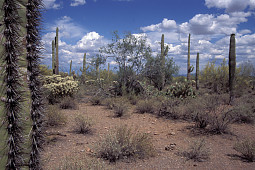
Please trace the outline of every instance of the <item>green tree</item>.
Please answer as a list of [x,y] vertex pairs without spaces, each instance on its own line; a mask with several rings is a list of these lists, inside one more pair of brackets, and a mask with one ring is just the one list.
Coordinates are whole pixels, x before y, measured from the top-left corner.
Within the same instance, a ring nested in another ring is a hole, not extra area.
[[140,74],[143,70],[146,58],[151,55],[151,49],[146,43],[146,37],[142,36],[137,36],[130,33],[125,34],[123,38],[120,37],[118,32],[114,30],[112,41],[113,42],[100,49],[100,52],[108,55],[113,58],[116,63],[118,64],[118,72],[119,80],[118,78],[119,83],[122,88],[128,83],[128,78],[133,78],[137,79]]

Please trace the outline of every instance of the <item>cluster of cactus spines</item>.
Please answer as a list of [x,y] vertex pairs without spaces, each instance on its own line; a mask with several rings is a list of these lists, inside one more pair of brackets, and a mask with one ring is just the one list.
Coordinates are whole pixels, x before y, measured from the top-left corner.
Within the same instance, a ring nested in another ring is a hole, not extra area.
[[231,34],[230,40],[229,57],[229,83],[230,99],[230,103],[231,105],[234,99],[234,87],[235,77],[236,61],[236,47],[235,34]]
[[7,160],[6,169],[21,169],[23,162],[22,153],[22,149],[21,145],[23,142],[22,132],[23,132],[22,126],[21,115],[21,103],[23,100],[20,80],[21,80],[18,63],[19,59],[22,50],[21,45],[19,31],[20,33],[20,18],[18,12],[19,5],[20,1],[16,0],[4,0],[2,8],[4,13],[3,16],[3,32],[4,48],[3,52],[2,59],[4,65],[3,69],[4,81],[2,82],[5,84],[1,87],[5,87],[4,91],[6,98],[4,105],[5,111],[5,121],[7,132]]
[[39,55],[41,54],[40,49],[41,45],[40,40],[40,36],[39,32],[41,20],[42,0],[28,0],[26,7],[26,13],[27,23],[26,27],[27,33],[26,39],[27,61],[28,80],[31,97],[31,103],[30,116],[32,121],[31,140],[31,148],[29,164],[29,169],[41,169],[40,162],[40,151],[42,147],[43,139],[42,133],[43,101],[42,93],[41,89],[42,85],[40,79],[40,71],[39,67],[40,63],[40,59]]
[[196,64],[196,89],[199,90],[199,53],[197,53]]
[[55,61],[55,42],[56,41],[52,40],[52,70],[54,75],[55,73],[55,66],[56,68]]
[[69,74],[71,77],[72,69],[72,59],[70,62],[70,69]]
[[57,26],[56,31],[55,44],[56,52],[55,61],[56,67],[55,65],[56,71],[55,69],[56,74],[59,74],[59,56],[58,49],[59,51],[58,47],[59,45],[58,41],[59,39],[58,34],[59,30]]
[[191,34],[189,34],[188,41],[188,55],[187,70],[187,81],[189,81],[191,76],[190,75],[191,71],[192,72],[194,68],[193,66],[190,66],[190,40]]
[[160,89],[161,91],[164,87],[165,83],[165,69],[164,71],[165,65],[165,57],[167,56],[168,50],[169,47],[167,45],[165,49],[164,40],[164,34],[162,34],[161,41],[161,56],[160,54],[161,60],[161,68],[160,66],[161,70],[161,82]]

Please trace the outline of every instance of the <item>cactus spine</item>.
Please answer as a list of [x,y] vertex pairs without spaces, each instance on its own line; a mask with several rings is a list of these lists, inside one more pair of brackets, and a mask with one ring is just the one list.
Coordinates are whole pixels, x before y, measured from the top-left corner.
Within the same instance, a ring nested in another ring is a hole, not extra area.
[[32,149],[30,153],[29,168],[34,170],[37,169],[41,169],[40,162],[40,150],[42,147],[43,140],[42,135],[42,128],[43,106],[43,100],[41,88],[40,75],[40,71],[39,67],[40,63],[40,44],[41,46],[40,39],[39,28],[41,21],[41,16],[42,0],[28,0],[26,7],[27,11],[26,15],[27,19],[27,26],[26,24],[27,34],[26,38],[27,44],[27,67],[30,93],[31,95],[31,103],[30,116],[32,121],[31,140]]
[[71,77],[72,69],[72,59],[70,62],[70,69],[69,74]]
[[197,53],[196,66],[196,89],[199,90],[199,53]]
[[165,83],[165,58],[168,52],[168,47],[167,45],[165,49],[164,40],[164,34],[162,34],[161,41],[161,53],[160,57],[161,63],[161,68],[160,66],[161,70],[160,69],[161,73],[161,82],[160,89],[161,91],[164,87]]
[[229,83],[230,99],[230,103],[231,105],[234,99],[234,87],[235,77],[236,61],[236,49],[235,34],[231,34],[230,40],[229,57]]
[[187,81],[189,81],[191,76],[190,73],[193,71],[194,67],[192,66],[190,66],[190,40],[191,34],[189,34],[188,41],[188,55],[187,70]]
[[55,59],[55,42],[56,41],[52,40],[52,70],[54,75],[55,73],[55,66],[56,68]]
[[23,140],[21,120],[21,103],[23,99],[21,90],[22,84],[20,82],[21,78],[19,72],[19,68],[18,64],[22,49],[20,43],[21,45],[20,36],[20,23],[21,23],[18,11],[19,5],[19,0],[4,0],[2,5],[3,15],[3,44],[3,54],[1,57],[4,66],[2,71],[4,76],[3,83],[4,91],[6,98],[4,104],[5,120],[3,121],[6,125],[7,135],[7,140],[6,144],[7,152],[6,151],[7,158],[6,169],[21,169],[23,161],[22,156],[22,146]]
[[56,64],[55,62],[56,66],[56,71],[55,69],[56,74],[59,74],[59,47],[58,49],[59,45],[58,40],[59,39],[58,34],[59,30],[57,26],[56,31],[55,43],[56,53]]

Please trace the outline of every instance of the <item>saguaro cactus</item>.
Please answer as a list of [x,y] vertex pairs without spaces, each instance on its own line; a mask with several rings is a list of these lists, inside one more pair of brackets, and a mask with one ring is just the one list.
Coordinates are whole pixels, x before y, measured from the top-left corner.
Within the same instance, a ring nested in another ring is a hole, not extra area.
[[83,73],[86,74],[86,53],[84,53],[83,62]]
[[190,40],[191,34],[189,34],[188,41],[188,54],[187,69],[187,81],[189,81],[191,76],[190,75],[191,71],[192,72],[194,68],[193,66],[190,66]]
[[59,47],[58,38],[59,40],[58,34],[59,30],[57,26],[56,31],[55,43],[56,53],[56,63],[55,61],[56,67],[56,71],[55,69],[57,75],[58,73],[59,75]]
[[2,8],[3,10],[3,37],[4,42],[3,47],[3,55],[1,55],[4,67],[2,71],[4,76],[4,91],[6,98],[4,105],[5,119],[4,123],[6,124],[7,134],[7,154],[7,160],[6,169],[11,170],[15,169],[20,169],[23,163],[22,158],[22,149],[21,145],[23,141],[22,133],[21,116],[20,114],[21,110],[22,95],[21,86],[22,86],[21,79],[19,72],[18,61],[22,51],[21,47],[20,36],[20,19],[18,11],[19,5],[19,0],[4,0]]
[[232,104],[234,97],[234,89],[235,77],[236,61],[236,49],[235,34],[231,34],[230,40],[229,57],[229,83],[230,99],[230,104]]
[[196,89],[199,90],[199,53],[197,53],[196,66]]
[[160,55],[161,59],[160,58],[161,62],[161,68],[160,66],[161,70],[160,69],[161,73],[161,82],[160,89],[161,91],[164,87],[165,83],[165,56],[167,55],[168,51],[168,47],[167,45],[165,49],[164,40],[164,34],[162,34],[161,41],[161,57]]
[[41,16],[42,0],[28,0],[26,7],[27,11],[26,15],[27,19],[27,23],[26,27],[27,31],[26,41],[27,43],[26,47],[27,51],[27,67],[29,82],[29,87],[31,94],[31,103],[30,116],[32,121],[31,140],[32,145],[32,149],[30,153],[29,168],[34,170],[41,169],[40,162],[40,150],[42,147],[43,138],[42,137],[42,128],[43,106],[43,99],[41,90],[40,73],[39,64],[40,66],[40,41],[39,28],[41,21]]
[[52,40],[52,66],[53,74],[55,74],[55,65],[56,67],[55,60],[55,42],[56,41]]
[[71,77],[72,69],[72,59],[70,62],[70,69],[69,74]]

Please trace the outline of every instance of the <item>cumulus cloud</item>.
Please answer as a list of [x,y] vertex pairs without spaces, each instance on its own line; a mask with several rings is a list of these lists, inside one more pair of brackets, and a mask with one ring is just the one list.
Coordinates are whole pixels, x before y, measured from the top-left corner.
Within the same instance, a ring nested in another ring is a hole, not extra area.
[[150,31],[155,31],[170,30],[175,29],[177,26],[175,20],[169,20],[165,18],[164,18],[162,22],[158,24],[148,26],[144,27],[141,27],[141,30],[145,32]]
[[233,12],[242,11],[249,7],[250,9],[254,9],[255,7],[255,0],[205,0],[205,5],[209,8],[215,7],[216,8],[222,9],[226,9],[226,12]]
[[56,3],[56,0],[43,0],[43,3],[46,9],[58,9],[62,6],[61,5],[60,3]]
[[86,4],[86,1],[84,0],[72,0],[71,4],[69,5],[73,6],[77,6]]

